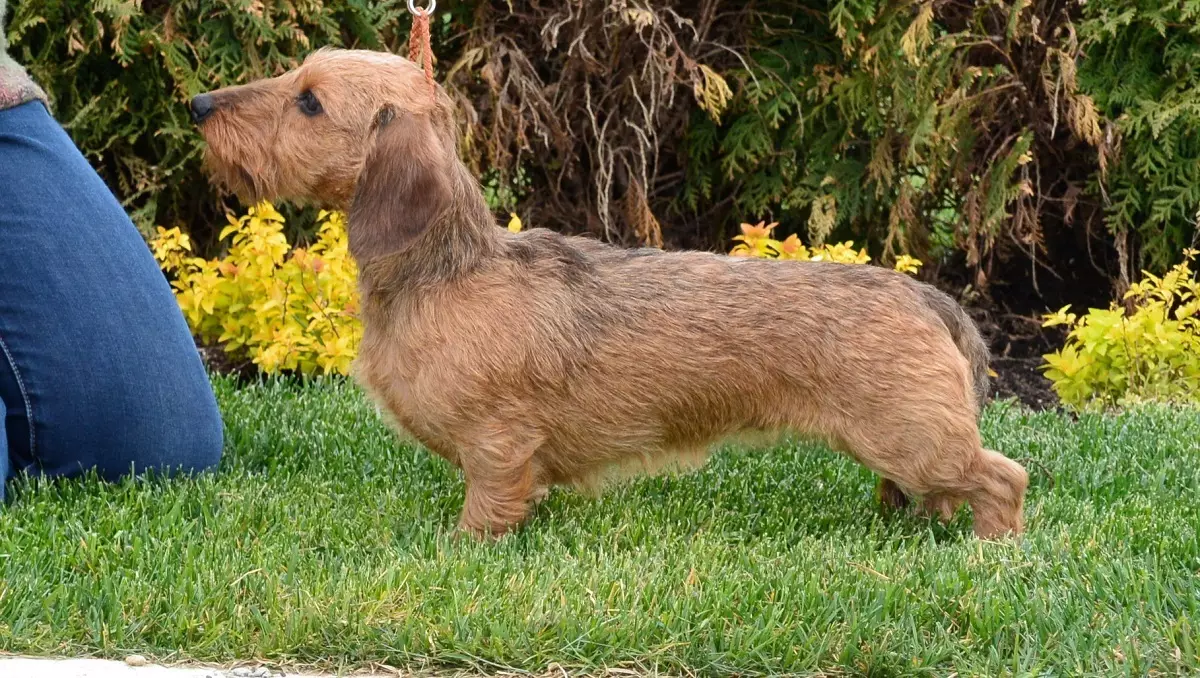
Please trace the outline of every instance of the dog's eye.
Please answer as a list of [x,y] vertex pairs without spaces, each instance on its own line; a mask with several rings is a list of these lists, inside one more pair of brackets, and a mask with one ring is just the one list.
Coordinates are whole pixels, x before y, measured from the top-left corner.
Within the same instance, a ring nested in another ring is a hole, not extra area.
[[297,105],[301,112],[308,116],[315,116],[322,112],[321,104],[314,94],[310,90],[306,90],[297,97]]

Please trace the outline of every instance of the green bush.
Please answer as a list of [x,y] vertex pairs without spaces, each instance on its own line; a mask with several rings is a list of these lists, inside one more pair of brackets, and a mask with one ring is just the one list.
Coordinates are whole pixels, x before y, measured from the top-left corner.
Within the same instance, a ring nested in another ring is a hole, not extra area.
[[696,113],[687,134],[688,184],[683,198],[693,210],[731,198],[736,213],[779,220],[783,232],[806,231],[809,240],[867,236],[886,253],[908,252],[931,260],[958,249],[983,273],[994,256],[1020,252],[1060,269],[1089,265],[1088,235],[1136,233],[1135,242],[1119,242],[1127,274],[1140,264],[1162,271],[1193,236],[1200,199],[1200,0],[1093,0],[1087,3],[998,2],[952,3],[868,0],[767,4],[745,65],[725,72],[736,92],[727,116],[719,123]]
[[[1069,279],[1095,263],[1113,278],[1127,279],[1141,267],[1162,271],[1194,237],[1200,198],[1200,0],[1093,0],[1060,4],[1027,0],[951,4],[926,0],[778,0],[616,3],[594,1],[513,5],[504,0],[444,3],[434,23],[438,73],[460,104],[466,136],[464,156],[484,179],[495,207],[562,230],[591,231],[612,240],[723,248],[740,222],[771,221],[815,244],[854,239],[883,261],[906,252],[929,262],[933,273],[947,254],[960,253],[980,284],[1015,270],[993,265],[1018,254]],[[212,225],[223,223],[221,202],[198,168],[199,138],[188,119],[186,101],[194,93],[281,72],[317,46],[331,44],[403,51],[409,22],[402,0],[16,0],[8,25],[15,55],[51,94],[56,114],[147,233],[156,225],[188,227],[201,252],[218,245]]]
[[1087,55],[1080,65],[1080,86],[1094,97],[1106,122],[1106,132],[1114,134],[1115,158],[1095,175],[1090,191],[1105,198],[1108,225],[1113,234],[1135,234],[1134,245],[1140,245],[1140,254],[1129,253],[1123,275],[1132,278],[1139,264],[1163,271],[1196,237],[1200,208],[1200,0],[1108,0],[1086,3],[1078,30]]

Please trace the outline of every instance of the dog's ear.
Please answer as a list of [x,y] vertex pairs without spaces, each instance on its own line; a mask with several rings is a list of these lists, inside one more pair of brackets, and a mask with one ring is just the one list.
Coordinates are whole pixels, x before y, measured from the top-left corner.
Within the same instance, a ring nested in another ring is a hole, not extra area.
[[357,261],[362,262],[407,249],[420,237],[450,202],[452,191],[449,176],[449,160],[428,115],[393,109],[390,105],[378,113],[373,124],[374,143],[368,151],[363,170],[359,177],[349,212],[349,249]]

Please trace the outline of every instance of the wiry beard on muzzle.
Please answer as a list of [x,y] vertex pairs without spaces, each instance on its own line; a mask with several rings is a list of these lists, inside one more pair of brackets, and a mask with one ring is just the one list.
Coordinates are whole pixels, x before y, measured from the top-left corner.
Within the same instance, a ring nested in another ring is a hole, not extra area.
[[276,197],[277,190],[271,150],[248,134],[239,134],[237,130],[215,119],[207,122],[201,132],[207,143],[203,163],[211,178],[229,192],[246,201],[255,203]]
[[261,200],[263,195],[261,187],[257,186],[253,176],[243,167],[235,163],[228,163],[210,150],[205,153],[204,162],[205,170],[214,184],[246,201],[257,202]]

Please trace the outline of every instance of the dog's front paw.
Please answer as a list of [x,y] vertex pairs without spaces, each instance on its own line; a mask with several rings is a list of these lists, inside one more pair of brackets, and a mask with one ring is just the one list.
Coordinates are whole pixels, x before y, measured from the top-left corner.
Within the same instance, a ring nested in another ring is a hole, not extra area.
[[498,522],[478,524],[461,518],[455,532],[455,537],[461,539],[470,539],[480,542],[493,542],[497,541],[512,531],[516,526]]

